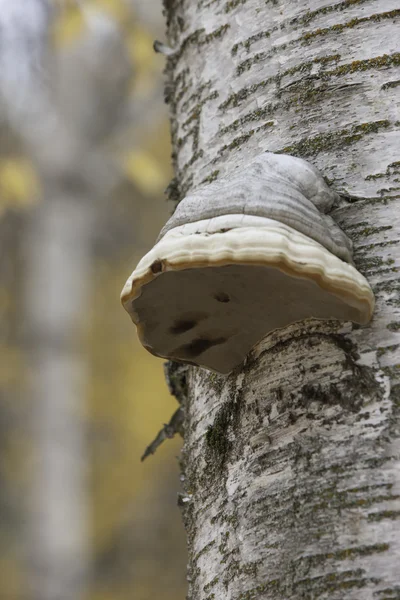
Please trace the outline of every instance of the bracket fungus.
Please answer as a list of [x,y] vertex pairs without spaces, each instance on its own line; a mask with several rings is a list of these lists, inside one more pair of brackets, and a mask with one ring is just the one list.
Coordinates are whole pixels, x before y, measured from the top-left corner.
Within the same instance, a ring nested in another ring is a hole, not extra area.
[[337,203],[339,196],[327,186],[323,178],[313,166],[299,158],[265,152],[252,161],[245,169],[194,191],[182,201],[161,232],[155,245],[141,260],[127,282],[121,294],[122,303],[136,325],[140,340],[146,349],[158,356],[204,367],[220,373],[227,373],[242,363],[251,348],[271,331],[308,318],[344,320],[364,324],[370,320],[374,306],[374,297],[368,282],[353,266],[351,241],[327,213]]

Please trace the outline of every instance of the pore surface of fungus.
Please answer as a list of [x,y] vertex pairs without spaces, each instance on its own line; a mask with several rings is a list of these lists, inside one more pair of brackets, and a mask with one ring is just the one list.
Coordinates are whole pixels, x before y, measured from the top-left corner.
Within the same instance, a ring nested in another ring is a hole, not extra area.
[[141,343],[155,355],[205,367],[221,373],[228,373],[242,362],[251,348],[270,331],[307,318],[350,320],[362,324],[368,322],[372,315],[374,298],[367,281],[352,265],[351,242],[327,212],[339,198],[325,183],[321,175],[309,163],[294,157],[264,153],[251,163],[245,171],[197,190],[183,200],[161,232],[156,244],[141,260],[122,291],[121,300],[137,327]]

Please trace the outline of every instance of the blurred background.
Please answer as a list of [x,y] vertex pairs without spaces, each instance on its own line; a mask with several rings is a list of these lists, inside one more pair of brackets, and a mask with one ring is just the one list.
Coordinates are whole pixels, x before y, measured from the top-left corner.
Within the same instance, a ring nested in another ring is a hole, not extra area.
[[119,302],[120,291],[139,258],[151,247],[170,210],[163,193],[171,178],[168,113],[163,101],[163,55],[153,53],[153,39],[165,40],[161,0],[54,0],[51,15],[44,8],[43,0],[0,0],[0,27],[3,42],[0,48],[0,334],[0,600],[183,600],[185,593],[186,548],[177,499],[179,488],[179,438],[166,442],[142,464],[140,455],[178,406],[169,394],[163,375],[163,361],[146,353],[137,342],[135,329]]

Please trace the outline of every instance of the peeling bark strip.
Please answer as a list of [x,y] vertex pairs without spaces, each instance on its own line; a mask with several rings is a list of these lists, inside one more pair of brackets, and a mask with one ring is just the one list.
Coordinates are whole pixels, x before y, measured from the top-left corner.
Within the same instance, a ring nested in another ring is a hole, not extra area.
[[400,467],[399,463],[400,345],[399,219],[400,199],[399,115],[397,97],[400,74],[397,38],[399,7],[394,0],[295,1],[274,0],[170,0],[165,3],[171,45],[181,50],[167,61],[168,95],[172,116],[173,156],[177,176],[171,187],[177,200],[201,183],[211,182],[242,167],[263,151],[284,152],[308,158],[345,201],[332,215],[354,242],[356,267],[370,280],[378,302],[371,327],[312,321],[287,327],[268,336],[251,353],[244,368],[225,378],[200,369],[190,369],[182,466],[185,479],[182,504],[189,543],[189,600],[323,599],[378,600],[400,598]]

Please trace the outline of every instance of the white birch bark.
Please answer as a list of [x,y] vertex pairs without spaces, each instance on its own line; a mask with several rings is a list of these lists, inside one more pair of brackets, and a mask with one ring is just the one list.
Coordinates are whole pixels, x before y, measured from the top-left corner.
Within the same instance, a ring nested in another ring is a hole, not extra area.
[[246,163],[264,150],[304,157],[320,169],[334,190],[344,197],[343,205],[332,215],[354,242],[356,267],[368,278],[376,296],[376,311],[371,325],[362,327],[335,322],[304,322],[273,333],[254,349],[243,368],[225,377],[190,367],[183,456],[184,488],[182,501],[189,544],[189,600],[297,599],[301,598],[378,600],[400,598],[400,542],[399,337],[400,321],[399,276],[399,135],[398,86],[400,81],[398,43],[399,4],[393,0],[289,0],[165,0],[170,45],[178,51],[167,59],[167,92],[172,114],[173,153],[177,177],[169,188],[174,201],[200,183],[240,169],[246,178]]

